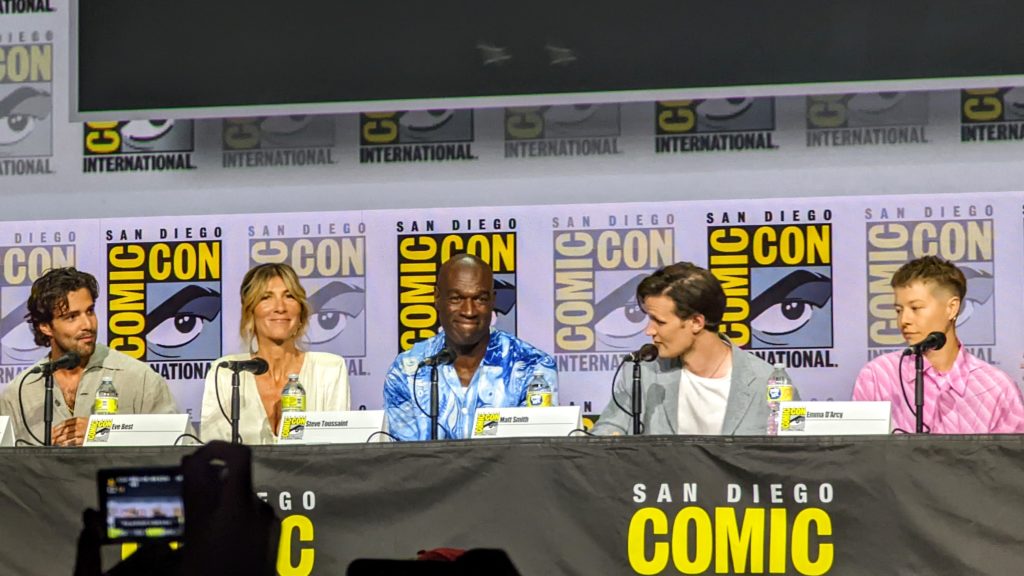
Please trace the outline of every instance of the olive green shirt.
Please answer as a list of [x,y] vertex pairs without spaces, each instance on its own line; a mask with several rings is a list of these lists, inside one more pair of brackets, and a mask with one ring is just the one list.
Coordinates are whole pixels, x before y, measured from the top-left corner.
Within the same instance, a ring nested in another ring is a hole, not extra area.
[[[110,376],[118,395],[118,414],[176,414],[180,412],[165,379],[144,363],[97,342],[95,351],[88,361],[77,389],[74,410],[69,410],[59,386],[55,384],[53,395],[53,426],[71,418],[91,416],[96,392],[103,377]],[[36,441],[29,432],[29,426],[41,444],[44,437],[44,378],[41,373],[29,374],[31,369],[48,361],[47,356],[21,373],[7,385],[0,397],[0,414],[10,416],[18,444],[23,446],[25,441],[35,445]],[[20,406],[24,407],[24,419]]]

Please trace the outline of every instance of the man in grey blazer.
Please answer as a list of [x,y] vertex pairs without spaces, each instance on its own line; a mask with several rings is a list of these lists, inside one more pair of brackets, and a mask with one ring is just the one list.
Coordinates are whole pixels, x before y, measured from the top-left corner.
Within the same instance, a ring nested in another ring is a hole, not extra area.
[[[694,434],[765,435],[768,415],[765,386],[773,368],[761,359],[731,344],[718,330],[726,305],[726,297],[718,280],[707,270],[687,262],[680,262],[661,269],[644,279],[637,288],[637,300],[649,317],[646,334],[651,337],[660,357],[655,361],[642,364],[641,375],[643,434]],[[615,384],[613,400],[606,406],[593,430],[597,435],[619,435],[632,433],[632,385],[631,370],[624,369]]]

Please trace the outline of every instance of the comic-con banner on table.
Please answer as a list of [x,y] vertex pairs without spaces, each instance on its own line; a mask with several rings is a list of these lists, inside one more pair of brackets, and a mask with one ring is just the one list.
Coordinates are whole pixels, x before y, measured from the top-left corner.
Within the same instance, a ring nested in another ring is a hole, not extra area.
[[[355,558],[412,558],[418,550],[441,547],[505,549],[523,575],[783,574],[804,576],[948,573],[1001,576],[1015,573],[1024,560],[1024,549],[1015,545],[1024,529],[1024,444],[1020,437],[921,437],[702,440],[666,437],[385,445],[254,449],[255,491],[274,508],[282,522],[277,573],[297,576],[341,574]],[[83,508],[96,506],[96,469],[178,463],[186,449],[134,449],[66,452],[59,459],[41,450],[9,449],[0,453],[0,470],[8,497],[0,502],[6,544],[0,552],[0,572],[27,576],[70,573]],[[440,461],[460,463],[457,467],[435,465]]]
[[240,280],[253,264],[287,262],[297,271],[309,295],[311,314],[305,349],[337,353],[348,360],[354,408],[381,408],[384,375],[396,355],[440,330],[433,300],[439,267],[455,253],[478,254],[494,271],[496,297],[492,325],[532,343],[557,358],[561,403],[581,405],[586,413],[598,413],[609,399],[612,375],[625,354],[648,342],[646,316],[635,297],[637,283],[657,269],[682,259],[708,267],[721,281],[728,301],[721,331],[734,342],[771,363],[782,362],[790,369],[804,398],[848,400],[860,367],[875,356],[902,347],[889,280],[901,263],[928,254],[954,261],[968,277],[968,293],[958,320],[958,333],[970,351],[1017,377],[1023,343],[1020,335],[1024,193],[966,194],[943,196],[901,196],[464,208],[23,222],[0,223],[0,374],[4,385],[44,354],[24,321],[30,284],[50,267],[75,265],[100,279],[100,337],[113,348],[145,362],[169,380],[180,404],[198,420],[204,378],[212,362],[222,355],[252,349],[238,334]]

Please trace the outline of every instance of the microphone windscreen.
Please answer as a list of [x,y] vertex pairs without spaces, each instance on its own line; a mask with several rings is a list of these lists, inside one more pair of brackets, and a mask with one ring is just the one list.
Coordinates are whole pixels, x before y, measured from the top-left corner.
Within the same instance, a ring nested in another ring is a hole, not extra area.
[[653,343],[649,343],[644,345],[639,349],[638,354],[640,361],[647,362],[657,359],[658,355],[658,349]]
[[261,375],[265,373],[269,370],[269,366],[268,362],[264,359],[259,357],[255,357],[250,361],[252,364],[252,368],[251,370],[254,375]]

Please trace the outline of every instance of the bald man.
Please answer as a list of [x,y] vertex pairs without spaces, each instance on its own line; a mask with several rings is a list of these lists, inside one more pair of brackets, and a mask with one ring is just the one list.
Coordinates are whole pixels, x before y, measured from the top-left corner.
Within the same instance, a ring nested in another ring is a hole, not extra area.
[[474,255],[460,253],[441,265],[435,290],[434,301],[442,331],[434,337],[418,342],[409,350],[398,355],[388,373],[384,388],[384,397],[390,433],[403,441],[430,439],[430,367],[422,365],[424,360],[433,357],[447,347],[455,353],[455,362],[438,366],[439,424],[438,439],[462,439],[470,437],[477,408],[526,406],[527,387],[535,372],[541,372],[554,391],[558,390],[554,358],[510,334],[491,328],[495,296],[493,274],[489,265]]

